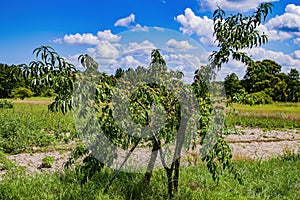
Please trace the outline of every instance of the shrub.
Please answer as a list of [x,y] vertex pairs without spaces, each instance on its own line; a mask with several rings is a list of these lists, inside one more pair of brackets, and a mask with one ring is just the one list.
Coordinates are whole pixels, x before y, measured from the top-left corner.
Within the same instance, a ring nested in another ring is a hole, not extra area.
[[34,93],[29,89],[24,87],[18,87],[20,88],[16,88],[12,90],[12,93],[11,93],[14,98],[19,98],[23,100],[25,98],[27,98],[33,96]]
[[271,96],[270,96],[264,92],[263,91],[259,92],[251,93],[250,94],[248,93],[243,89],[234,95],[231,101],[237,103],[239,103],[251,105],[264,104],[268,104],[273,103]]
[[7,109],[13,108],[13,103],[11,101],[5,100],[0,100],[0,108],[4,108],[2,109],[9,108]]

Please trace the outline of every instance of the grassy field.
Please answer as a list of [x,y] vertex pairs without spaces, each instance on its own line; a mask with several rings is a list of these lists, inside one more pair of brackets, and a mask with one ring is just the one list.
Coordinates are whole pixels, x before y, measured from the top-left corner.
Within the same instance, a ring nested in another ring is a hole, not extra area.
[[[300,156],[290,155],[281,158],[277,158],[267,161],[260,162],[234,161],[234,166],[236,170],[240,172],[242,179],[241,184],[229,174],[225,173],[218,184],[214,182],[206,168],[201,164],[198,166],[182,167],[179,185],[179,192],[174,199],[193,199],[197,200],[202,199],[278,199],[299,199],[300,193],[300,176],[299,172],[300,160]],[[168,199],[166,176],[164,171],[155,171],[149,186],[145,186],[142,182],[143,178],[142,174],[120,173],[118,177],[112,185],[108,192],[104,194],[104,189],[112,175],[114,171],[105,168],[101,173],[96,174],[84,184],[81,182],[82,175],[70,170],[63,174],[58,173],[27,176],[21,173],[16,173],[8,174],[3,183],[0,184],[0,199],[12,200],[17,199],[60,199],[66,200],[83,199],[88,200],[101,199],[154,199],[158,200],[163,199]]]
[[[297,199],[300,195],[300,155],[288,154],[284,156],[265,161],[234,160],[234,168],[241,174],[242,182],[240,183],[226,172],[217,185],[202,162],[196,166],[182,167],[179,185],[179,192],[174,199]],[[72,170],[68,170],[63,173],[47,174],[48,173],[26,175],[22,168],[15,167],[8,163],[10,169],[0,184],[0,199],[157,199],[168,199],[166,175],[164,171],[155,171],[150,186],[144,187],[142,174],[136,174],[120,173],[108,192],[104,194],[104,188],[115,171],[106,168],[100,173],[95,175],[85,183],[81,182],[83,175]],[[0,109],[0,150],[10,154],[29,152],[35,147],[47,147],[67,143],[76,137],[76,133],[72,114],[63,115],[59,113],[48,112],[47,105],[52,99],[33,98],[23,101],[14,101],[13,109]],[[231,112],[227,120],[228,127],[236,125],[247,127],[257,127],[265,129],[300,129],[300,103],[296,104],[278,104],[255,106],[238,105],[234,103],[235,113]],[[2,155],[0,162],[0,173],[2,164],[6,162]],[[72,135],[67,138],[66,133]]]
[[270,130],[271,129],[295,129],[300,130],[300,103],[273,103],[275,104],[259,105],[251,106],[247,105],[235,104],[231,105],[230,109],[230,113],[228,115],[227,120],[227,125],[231,126],[254,127],[252,128],[256,127]]
[[[42,100],[34,100],[36,103],[27,103],[31,101],[24,101],[20,103],[14,103],[14,107],[11,109],[0,109],[0,150],[5,151],[3,152],[14,154],[26,151],[30,151],[33,147],[43,147],[68,142],[68,140],[73,138],[75,134],[75,128],[72,114],[63,115],[59,113],[53,113],[48,111],[47,103]],[[67,135],[71,135],[68,138]]]

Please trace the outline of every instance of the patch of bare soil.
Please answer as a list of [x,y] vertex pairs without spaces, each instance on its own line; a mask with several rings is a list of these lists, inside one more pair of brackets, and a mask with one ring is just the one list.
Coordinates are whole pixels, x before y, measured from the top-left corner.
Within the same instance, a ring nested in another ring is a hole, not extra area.
[[[299,153],[300,143],[300,135],[299,131],[295,130],[279,131],[275,130],[269,131],[264,131],[260,129],[243,129],[239,128],[246,134],[242,135],[230,135],[226,137],[233,151],[234,159],[238,159],[257,160],[266,159],[286,154],[287,153]],[[63,163],[66,162],[71,152],[60,153],[56,151],[53,152],[35,153],[31,155],[27,153],[23,154],[13,155],[8,156],[9,159],[18,165],[23,166],[28,173],[35,173],[48,172],[63,171]],[[55,162],[51,168],[44,168],[42,165],[42,160],[46,155],[55,157]],[[5,173],[5,170],[0,171],[0,176]]]
[[260,129],[243,129],[244,135],[228,135],[227,139],[232,149],[234,158],[237,159],[248,159],[255,160],[266,159],[270,158],[285,155],[283,154],[299,153],[300,143],[300,135],[299,131],[295,130],[279,131],[275,130],[269,131],[264,131]]

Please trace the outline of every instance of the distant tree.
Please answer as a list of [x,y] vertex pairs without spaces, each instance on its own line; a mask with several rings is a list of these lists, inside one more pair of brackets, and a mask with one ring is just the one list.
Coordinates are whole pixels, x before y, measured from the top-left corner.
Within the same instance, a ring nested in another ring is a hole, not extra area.
[[22,76],[22,72],[18,66],[12,65],[10,66],[6,64],[0,64],[0,98],[6,98],[11,97],[11,93],[13,89],[20,87],[25,87],[25,82]]
[[291,69],[289,73],[288,72],[288,76],[291,80],[295,80],[299,81],[300,79],[300,73],[295,69]]
[[299,72],[295,69],[291,69],[287,76],[288,76],[287,85],[287,100],[293,102],[298,102],[300,99],[300,76]]
[[268,89],[269,88],[273,88],[274,85],[281,81],[279,77],[275,76],[281,71],[281,66],[277,63],[275,61],[269,60],[264,60],[262,61],[256,61],[254,64],[247,67],[246,73],[243,79],[242,84],[248,93],[251,93],[264,91]]
[[126,71],[121,68],[118,68],[115,73],[115,76],[117,79],[122,77],[124,74],[125,72]]
[[235,73],[231,73],[231,74],[226,76],[225,79],[224,85],[226,93],[227,96],[231,98],[233,97],[235,93],[236,93],[243,88],[241,84],[241,82],[238,77]]

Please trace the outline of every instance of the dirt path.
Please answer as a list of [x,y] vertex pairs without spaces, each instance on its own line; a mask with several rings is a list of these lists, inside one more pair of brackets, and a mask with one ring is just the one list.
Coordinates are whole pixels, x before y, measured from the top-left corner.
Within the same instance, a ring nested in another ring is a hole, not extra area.
[[[229,135],[227,139],[233,151],[234,159],[244,159],[253,160],[266,159],[277,156],[282,155],[286,153],[299,153],[300,143],[300,132],[296,130],[280,131],[269,131],[265,132],[260,129],[242,129],[246,133],[243,135]],[[70,151],[63,153],[55,152],[35,153],[31,155],[27,153],[25,154],[11,155],[7,157],[18,165],[25,167],[26,171],[30,173],[37,172],[46,172],[63,171],[63,164],[67,159],[70,154]],[[55,157],[55,162],[51,168],[42,168],[42,159],[47,155]],[[5,170],[0,171],[0,175],[5,173]]]

